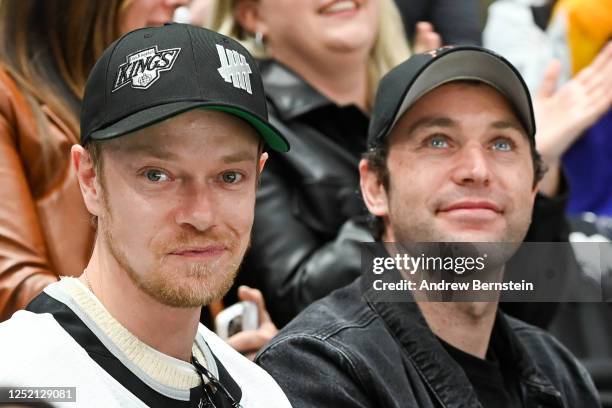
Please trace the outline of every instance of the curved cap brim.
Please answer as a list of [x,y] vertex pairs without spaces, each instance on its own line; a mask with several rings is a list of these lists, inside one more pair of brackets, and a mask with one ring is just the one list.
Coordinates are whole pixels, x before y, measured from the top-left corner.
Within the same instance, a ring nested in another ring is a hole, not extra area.
[[528,89],[518,72],[513,66],[502,58],[486,50],[472,47],[458,47],[450,49],[428,63],[421,72],[417,74],[412,83],[408,84],[408,89],[397,111],[388,131],[393,128],[401,116],[418,100],[423,96],[434,89],[449,82],[460,80],[472,80],[484,82],[501,92],[511,103],[515,109],[530,138],[534,137],[536,131],[532,105]]
[[242,119],[252,125],[268,146],[274,150],[281,152],[287,152],[290,147],[287,141],[277,129],[264,119],[253,113],[238,107],[211,102],[193,101],[182,101],[160,105],[139,111],[120,120],[105,128],[92,132],[87,139],[100,140],[105,140],[115,138],[142,129],[179,114],[197,108],[202,108],[224,112]]

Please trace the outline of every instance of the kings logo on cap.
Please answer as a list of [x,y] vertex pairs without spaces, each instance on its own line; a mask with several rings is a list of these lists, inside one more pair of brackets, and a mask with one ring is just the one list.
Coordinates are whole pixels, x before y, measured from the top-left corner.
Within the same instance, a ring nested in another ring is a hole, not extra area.
[[181,48],[174,48],[159,50],[157,46],[141,50],[127,56],[125,63],[121,64],[118,68],[113,87],[112,93],[126,85],[131,83],[131,87],[137,89],[147,89],[160,78],[160,72],[171,70],[180,52]]

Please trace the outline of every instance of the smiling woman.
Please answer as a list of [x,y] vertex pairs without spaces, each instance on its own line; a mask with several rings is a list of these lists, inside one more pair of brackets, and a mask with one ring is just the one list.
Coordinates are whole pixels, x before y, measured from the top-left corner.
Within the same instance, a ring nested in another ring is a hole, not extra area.
[[[256,2],[241,0],[213,1],[213,16],[211,28],[241,41],[254,56],[263,59],[273,59],[285,64],[317,87],[324,87],[323,93],[338,103],[345,104],[356,103],[365,110],[373,100],[378,80],[390,69],[407,58],[410,54],[399,14],[393,0],[341,0],[315,1],[267,0]],[[351,87],[362,91],[357,100],[338,100],[342,95],[325,93],[334,91],[325,86],[319,75],[333,75],[334,79],[345,77],[344,83]],[[363,67],[365,75],[362,79],[356,76]],[[328,71],[317,73],[317,67]]]

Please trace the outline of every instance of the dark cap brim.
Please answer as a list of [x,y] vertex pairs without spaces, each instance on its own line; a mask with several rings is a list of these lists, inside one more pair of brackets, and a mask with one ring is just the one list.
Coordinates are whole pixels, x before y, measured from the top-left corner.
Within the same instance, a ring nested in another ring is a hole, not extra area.
[[211,102],[193,101],[181,101],[156,106],[139,111],[120,120],[105,128],[92,132],[87,139],[98,140],[105,140],[115,138],[136,131],[172,117],[181,113],[197,108],[202,108],[224,112],[242,119],[252,125],[268,146],[274,150],[281,152],[286,152],[290,149],[287,141],[277,129],[264,119],[253,113],[239,107]]
[[509,63],[502,58],[484,49],[472,47],[459,47],[448,51],[431,61],[416,77],[412,83],[408,84],[408,89],[401,103],[387,132],[391,130],[402,115],[418,100],[427,93],[440,86],[453,81],[464,80],[473,80],[483,82],[493,87],[503,94],[512,104],[525,128],[529,136],[533,138],[535,134],[535,121],[529,91],[517,70]]

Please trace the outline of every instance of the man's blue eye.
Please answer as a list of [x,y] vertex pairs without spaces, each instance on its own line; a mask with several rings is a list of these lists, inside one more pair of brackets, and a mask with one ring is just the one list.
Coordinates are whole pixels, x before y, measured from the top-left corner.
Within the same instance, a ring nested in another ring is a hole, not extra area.
[[148,170],[145,172],[145,176],[149,181],[156,182],[168,181],[169,179],[168,175],[163,172],[159,170]]
[[430,147],[437,148],[443,148],[448,147],[448,143],[445,137],[438,136],[437,137],[433,137],[429,139],[428,144]]
[[493,144],[493,149],[496,150],[504,152],[511,151],[512,149],[512,145],[509,141],[504,139],[496,140]]
[[243,178],[242,174],[235,172],[226,172],[222,174],[222,179],[224,183],[230,184],[234,184],[238,182]]

